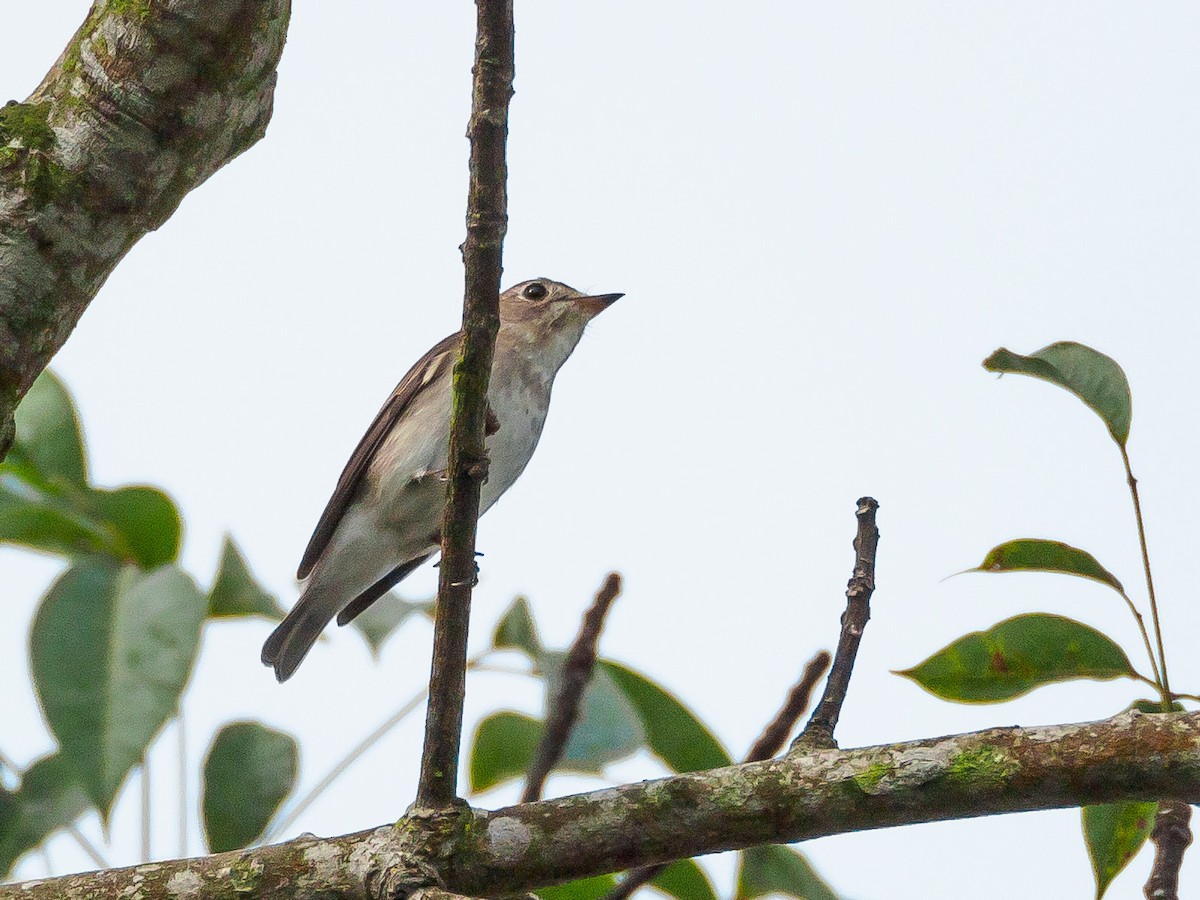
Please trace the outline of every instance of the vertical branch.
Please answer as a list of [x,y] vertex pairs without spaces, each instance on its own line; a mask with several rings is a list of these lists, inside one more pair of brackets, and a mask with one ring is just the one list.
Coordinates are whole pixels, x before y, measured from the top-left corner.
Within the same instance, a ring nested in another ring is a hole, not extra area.
[[846,591],[847,605],[841,620],[842,628],[832,668],[821,700],[809,722],[795,743],[823,747],[836,747],[833,735],[848,688],[857,653],[870,613],[869,604],[875,585],[875,559],[879,536],[875,521],[878,502],[870,497],[859,498],[856,514],[859,529],[853,543],[856,557],[854,569]]
[[466,240],[462,248],[465,268],[465,291],[461,350],[454,371],[448,478],[426,732],[417,796],[419,806],[445,808],[455,800],[461,732],[471,591],[476,577],[475,542],[481,487],[488,473],[484,442],[488,387],[499,320],[498,300],[502,270],[502,246],[507,224],[505,143],[514,69],[512,0],[477,0],[477,29],[471,116],[467,132],[471,147]]
[[1179,900],[1178,888],[1179,874],[1185,852],[1193,839],[1190,827],[1191,809],[1186,802],[1171,800],[1160,802],[1151,838],[1156,850],[1152,873],[1144,888],[1144,896],[1150,900]]
[[1153,626],[1157,645],[1161,675],[1161,682],[1159,686],[1163,700],[1163,712],[1170,712],[1171,695],[1162,634],[1144,524],[1137,483],[1137,479],[1133,475],[1129,458],[1125,446],[1119,445],[1133,503]]

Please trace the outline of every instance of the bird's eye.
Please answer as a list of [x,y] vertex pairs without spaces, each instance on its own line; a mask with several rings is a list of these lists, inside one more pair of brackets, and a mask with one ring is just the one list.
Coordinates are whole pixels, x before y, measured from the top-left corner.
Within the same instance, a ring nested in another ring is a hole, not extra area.
[[523,291],[523,295],[526,299],[533,300],[539,300],[544,298],[548,295],[548,290],[545,285],[539,282],[534,282],[527,286]]

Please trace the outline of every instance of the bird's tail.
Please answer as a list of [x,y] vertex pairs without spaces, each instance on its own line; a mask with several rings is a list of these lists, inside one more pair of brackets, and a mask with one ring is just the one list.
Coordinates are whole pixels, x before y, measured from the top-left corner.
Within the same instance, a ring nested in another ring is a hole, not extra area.
[[331,619],[333,614],[326,614],[317,603],[308,602],[303,595],[295,606],[271,634],[264,644],[261,656],[263,664],[272,667],[279,682],[287,680],[296,670]]

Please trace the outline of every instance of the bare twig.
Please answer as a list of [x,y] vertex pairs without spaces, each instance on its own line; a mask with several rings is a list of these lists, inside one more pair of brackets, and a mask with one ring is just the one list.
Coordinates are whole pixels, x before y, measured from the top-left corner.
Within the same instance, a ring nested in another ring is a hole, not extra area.
[[779,753],[799,718],[807,711],[815,685],[825,673],[830,663],[831,657],[827,651],[821,650],[808,662],[800,679],[792,688],[784,704],[774,719],[765,729],[748,752],[745,762],[754,762],[770,759]]
[[809,722],[792,746],[837,747],[833,735],[846,694],[861,639],[870,615],[869,603],[875,586],[875,558],[879,535],[874,519],[879,505],[872,497],[859,498],[856,512],[858,531],[853,544],[856,556],[855,567],[846,591],[847,605],[841,619],[841,633],[832,668],[821,700]]
[[487,474],[485,431],[488,387],[499,320],[499,297],[502,268],[502,246],[507,224],[505,142],[514,71],[512,0],[477,0],[477,31],[471,116],[468,131],[471,147],[466,241],[463,246],[465,291],[461,354],[454,369],[446,510],[444,518],[429,701],[417,803],[426,808],[445,808],[455,801],[460,746],[471,591],[476,577],[475,542],[481,488]]
[[1175,800],[1160,801],[1151,837],[1156,849],[1153,869],[1144,889],[1146,900],[1178,900],[1178,886],[1179,874],[1185,852],[1193,839],[1190,828],[1191,808],[1187,803]]
[[546,778],[560,759],[576,721],[582,697],[592,677],[597,654],[597,646],[607,612],[621,591],[621,576],[614,572],[608,575],[583,618],[579,631],[561,666],[558,690],[548,704],[545,726],[531,762],[521,802],[530,802],[540,799]]
[[[808,708],[813,688],[829,666],[830,654],[822,649],[808,662],[800,679],[793,687],[780,710],[754,743],[745,758],[745,762],[757,762],[772,758],[780,751],[795,724]],[[638,889],[651,881],[667,868],[669,864],[657,864],[632,870],[604,896],[601,900],[626,900]]]

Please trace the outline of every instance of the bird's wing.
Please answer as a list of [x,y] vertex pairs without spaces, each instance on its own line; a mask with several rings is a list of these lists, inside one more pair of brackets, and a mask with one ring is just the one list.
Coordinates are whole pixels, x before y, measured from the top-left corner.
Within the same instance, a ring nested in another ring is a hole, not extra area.
[[296,576],[302,580],[307,577],[324,551],[339,524],[346,509],[354,498],[374,456],[387,435],[417,395],[453,364],[453,352],[459,344],[460,332],[442,340],[427,352],[406,374],[385,403],[349,459],[323,512],[305,551]]

